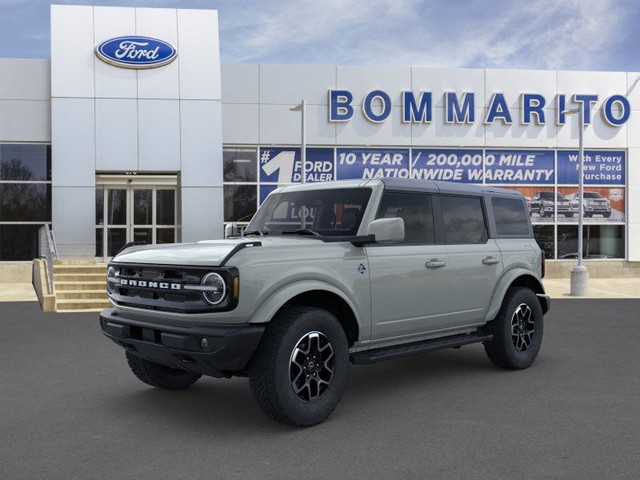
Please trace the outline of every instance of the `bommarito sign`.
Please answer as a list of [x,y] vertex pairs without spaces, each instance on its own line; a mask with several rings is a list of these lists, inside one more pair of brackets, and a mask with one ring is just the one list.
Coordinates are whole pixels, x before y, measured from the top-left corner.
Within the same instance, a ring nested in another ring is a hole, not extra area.
[[[505,94],[498,92],[493,94],[487,106],[487,112],[484,119],[476,119],[476,100],[474,92],[444,92],[444,122],[448,124],[471,124],[481,120],[487,126],[499,121],[510,126],[515,121]],[[433,120],[433,94],[429,91],[402,91],[401,96],[401,122],[411,124],[430,124]],[[533,124],[544,125],[553,120],[548,119],[546,110],[548,99],[538,93],[520,93],[519,122],[524,125]],[[584,125],[590,125],[592,118],[593,105],[600,100],[599,95],[593,94],[557,94],[555,98],[555,125],[564,125],[566,121],[565,111],[568,107],[568,99],[576,106],[582,106],[584,114]],[[362,114],[369,122],[382,123],[390,117],[392,110],[392,101],[390,95],[382,90],[373,90],[365,95],[362,101]],[[355,114],[353,94],[348,90],[328,90],[329,122],[349,122]],[[631,107],[625,95],[615,94],[604,99],[602,114],[605,121],[612,127],[620,127],[630,119]]]

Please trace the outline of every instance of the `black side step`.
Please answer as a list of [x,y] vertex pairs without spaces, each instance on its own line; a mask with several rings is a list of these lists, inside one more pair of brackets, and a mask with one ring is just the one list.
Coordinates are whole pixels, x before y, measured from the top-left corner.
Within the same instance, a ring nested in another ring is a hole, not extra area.
[[350,359],[353,364],[371,364],[386,360],[396,359],[419,353],[431,352],[476,343],[490,341],[493,339],[493,335],[482,332],[458,335],[427,340],[418,342],[357,352],[351,354]]

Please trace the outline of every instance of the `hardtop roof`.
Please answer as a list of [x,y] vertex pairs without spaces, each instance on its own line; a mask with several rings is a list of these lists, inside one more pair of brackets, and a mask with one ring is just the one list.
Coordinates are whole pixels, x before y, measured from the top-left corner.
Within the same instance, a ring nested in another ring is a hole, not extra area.
[[279,191],[294,191],[320,189],[343,188],[358,188],[382,184],[386,190],[391,190],[413,192],[436,193],[467,195],[473,195],[496,194],[515,197],[522,196],[520,192],[508,189],[490,186],[441,181],[409,179],[391,178],[384,178],[369,180],[360,179],[340,180],[336,181],[301,184],[292,184],[280,188]]

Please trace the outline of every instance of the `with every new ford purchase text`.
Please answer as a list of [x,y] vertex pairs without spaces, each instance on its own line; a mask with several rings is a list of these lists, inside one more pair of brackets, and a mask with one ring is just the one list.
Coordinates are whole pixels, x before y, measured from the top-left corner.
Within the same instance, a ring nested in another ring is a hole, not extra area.
[[551,305],[540,281],[544,274],[544,256],[534,239],[526,199],[513,190],[453,183],[399,179],[373,179],[284,186],[270,193],[240,237],[189,244],[129,247],[114,257],[108,268],[107,288],[113,307],[100,313],[100,324],[105,335],[123,348],[130,368],[142,382],[155,387],[176,390],[187,388],[203,375],[215,377],[248,376],[254,398],[263,413],[273,420],[306,427],[324,421],[338,405],[347,384],[350,363],[363,364],[481,342],[490,360],[499,367],[516,370],[529,367],[537,357],[543,337],[543,316]]

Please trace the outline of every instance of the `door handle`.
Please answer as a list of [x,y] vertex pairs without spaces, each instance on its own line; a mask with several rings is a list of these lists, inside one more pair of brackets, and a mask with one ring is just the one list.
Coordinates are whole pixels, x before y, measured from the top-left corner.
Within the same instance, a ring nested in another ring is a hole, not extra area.
[[445,266],[446,266],[446,262],[434,258],[430,260],[425,263],[425,267],[430,269],[434,269],[441,268]]
[[500,261],[500,260],[491,256],[490,256],[483,258],[482,263],[485,265],[494,265],[499,263]]

